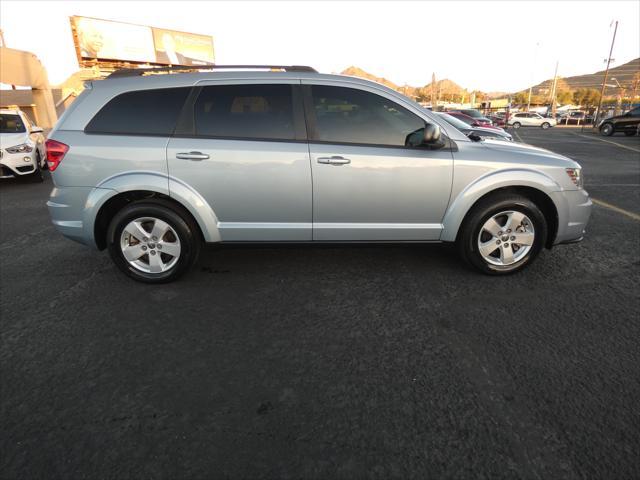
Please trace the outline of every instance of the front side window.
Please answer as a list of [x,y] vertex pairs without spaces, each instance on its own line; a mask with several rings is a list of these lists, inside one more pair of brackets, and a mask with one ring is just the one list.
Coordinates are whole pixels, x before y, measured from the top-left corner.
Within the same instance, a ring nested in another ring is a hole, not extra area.
[[125,93],[116,97],[109,102],[94,116],[85,129],[86,133],[106,133],[128,135],[171,135],[190,89],[191,88],[173,88],[135,91]]
[[425,127],[425,121],[398,104],[379,95],[352,88],[312,85],[313,108],[316,120],[314,140],[323,142],[363,144],[406,147],[409,135]]
[[640,107],[633,109],[629,112],[630,116],[639,117],[640,117]]
[[245,85],[204,86],[194,105],[195,136],[264,140],[294,140],[296,136],[293,110],[292,87],[287,84],[268,84],[262,85],[249,84]]
[[26,132],[26,128],[20,116],[15,114],[0,114],[0,133],[22,133]]

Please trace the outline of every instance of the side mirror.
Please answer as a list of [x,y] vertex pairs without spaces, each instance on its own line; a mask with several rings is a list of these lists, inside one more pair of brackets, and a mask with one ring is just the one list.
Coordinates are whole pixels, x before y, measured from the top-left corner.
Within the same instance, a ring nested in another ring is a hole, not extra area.
[[441,130],[439,125],[433,124],[426,124],[424,130],[424,144],[434,144],[438,143],[441,137]]
[[33,126],[30,133],[43,133],[43,129],[42,128],[37,126]]
[[405,142],[405,146],[416,148],[417,147],[441,148],[446,144],[441,139],[441,130],[439,126],[434,124],[426,124],[424,128],[419,129],[407,135]]

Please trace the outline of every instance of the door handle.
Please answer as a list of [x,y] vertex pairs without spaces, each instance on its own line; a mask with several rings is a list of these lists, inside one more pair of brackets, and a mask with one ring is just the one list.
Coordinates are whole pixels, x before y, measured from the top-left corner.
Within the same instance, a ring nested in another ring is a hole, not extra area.
[[204,154],[200,152],[196,151],[193,151],[189,152],[185,152],[177,153],[176,156],[177,159],[181,159],[199,161],[203,160],[208,159],[210,158],[208,154]]
[[350,159],[345,158],[341,156],[332,156],[330,157],[319,157],[317,158],[317,162],[321,164],[340,165],[348,164],[351,162]]

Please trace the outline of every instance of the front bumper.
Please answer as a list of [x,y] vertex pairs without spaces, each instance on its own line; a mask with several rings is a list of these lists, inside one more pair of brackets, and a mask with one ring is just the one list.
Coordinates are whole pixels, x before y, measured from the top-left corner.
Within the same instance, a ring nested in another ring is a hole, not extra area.
[[34,148],[32,152],[26,153],[9,153],[5,150],[1,151],[0,164],[0,178],[9,178],[32,174],[36,169],[36,149]]
[[553,244],[569,243],[573,243],[581,240],[584,235],[590,218],[592,207],[592,202],[587,192],[583,189],[579,190],[568,190],[557,192],[553,192],[551,195],[558,211],[558,230]]

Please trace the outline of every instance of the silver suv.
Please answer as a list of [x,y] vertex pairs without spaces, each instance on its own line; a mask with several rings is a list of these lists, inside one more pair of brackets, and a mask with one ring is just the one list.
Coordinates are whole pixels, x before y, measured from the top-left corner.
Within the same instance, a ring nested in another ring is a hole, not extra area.
[[184,72],[174,68],[119,70],[103,81],[93,82],[63,115],[47,141],[48,161],[55,185],[47,204],[54,224],[65,236],[99,249],[108,249],[115,264],[134,279],[153,283],[174,280],[194,265],[203,243],[286,242],[455,242],[464,260],[487,274],[508,274],[524,268],[544,247],[581,240],[590,215],[591,201],[583,188],[581,167],[569,158],[531,146],[488,140],[472,140],[451,125],[399,93],[378,84],[358,78],[319,74],[309,67],[241,67]]

